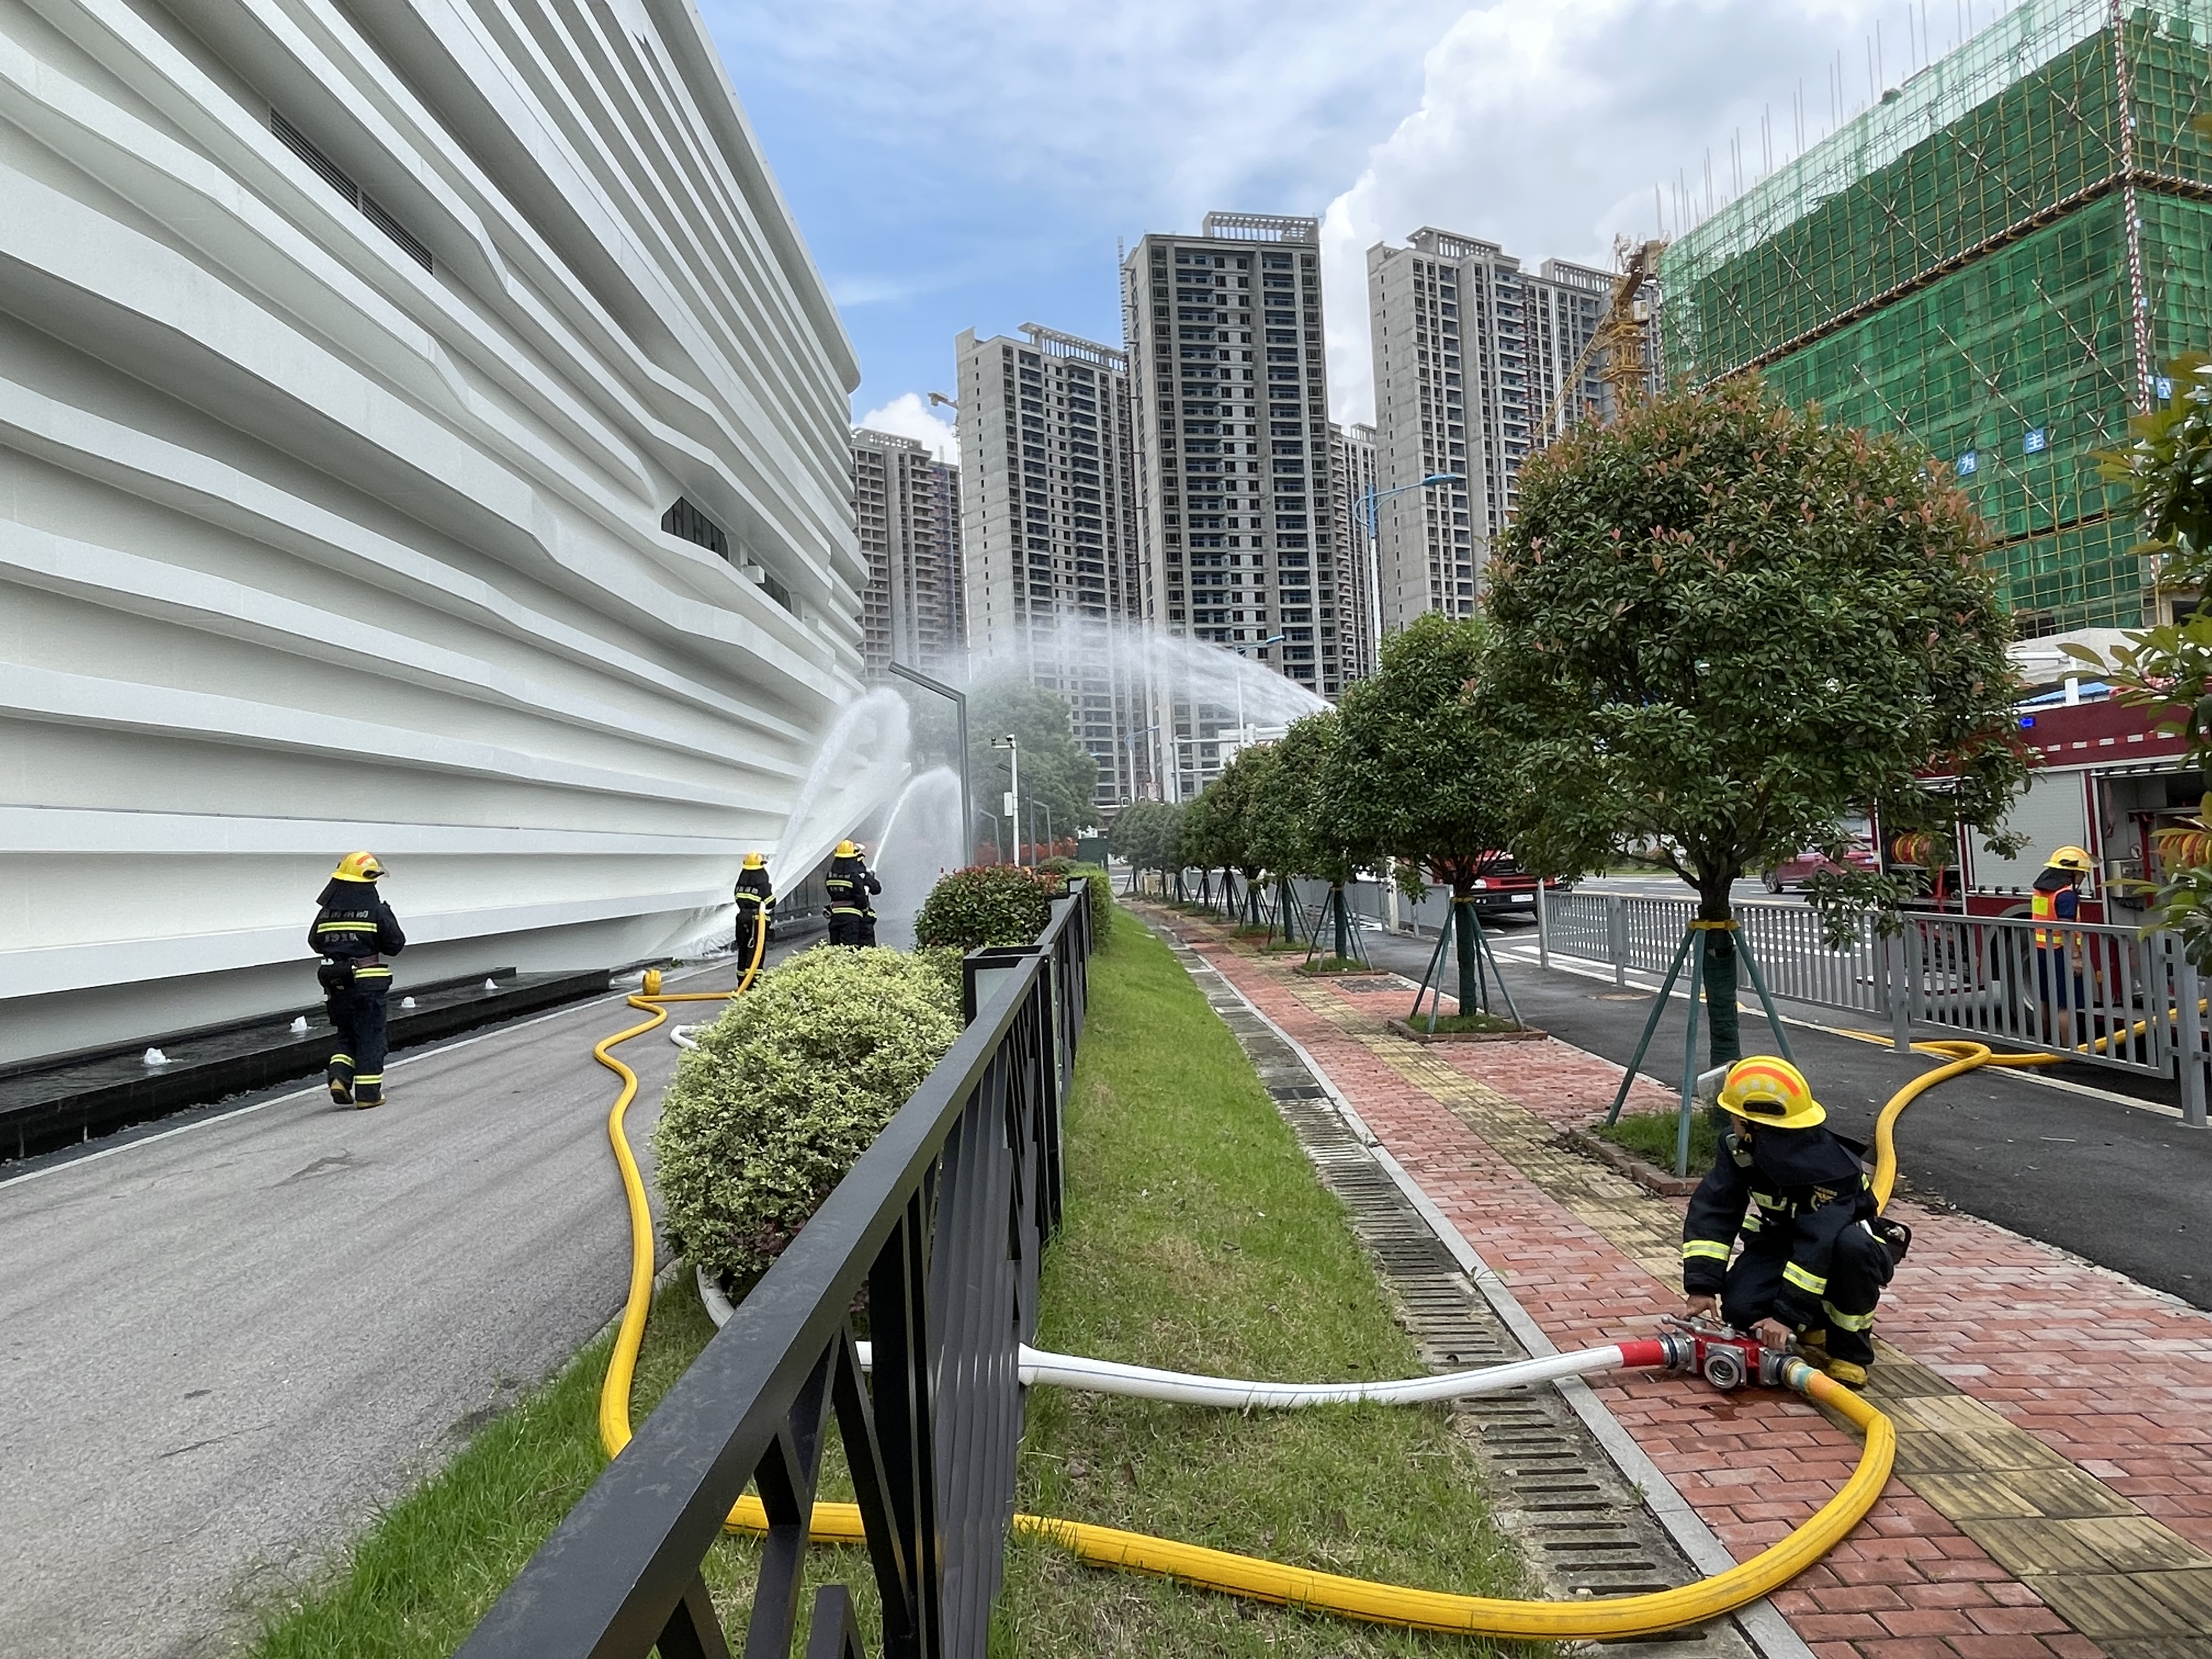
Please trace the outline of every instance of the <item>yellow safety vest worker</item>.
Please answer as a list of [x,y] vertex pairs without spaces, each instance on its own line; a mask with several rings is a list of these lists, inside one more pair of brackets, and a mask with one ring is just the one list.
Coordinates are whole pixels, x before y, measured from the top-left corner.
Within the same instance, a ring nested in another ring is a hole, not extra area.
[[[2058,898],[2075,893],[2071,886],[2050,891],[2037,890],[2031,893],[2031,916],[2038,924],[2073,920],[2060,915],[2057,903]],[[2033,931],[2034,943],[2039,949],[2062,947],[2070,944],[2079,948],[2080,937],[2063,929],[2054,929],[2038,925]]]

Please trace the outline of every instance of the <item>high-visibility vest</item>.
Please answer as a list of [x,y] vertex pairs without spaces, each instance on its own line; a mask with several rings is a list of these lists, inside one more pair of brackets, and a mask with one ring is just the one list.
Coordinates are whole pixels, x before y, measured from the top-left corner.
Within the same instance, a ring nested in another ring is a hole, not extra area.
[[[2031,915],[2039,923],[2057,920],[2056,902],[2059,892],[2035,890],[2031,895]],[[2034,931],[2034,942],[2039,948],[2047,947],[2053,943],[2051,930],[2039,926]]]

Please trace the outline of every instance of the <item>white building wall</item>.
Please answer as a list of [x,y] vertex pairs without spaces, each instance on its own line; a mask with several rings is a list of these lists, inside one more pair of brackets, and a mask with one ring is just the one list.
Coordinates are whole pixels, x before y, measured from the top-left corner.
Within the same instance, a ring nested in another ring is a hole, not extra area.
[[[411,939],[399,983],[489,968],[605,965],[668,949],[709,924],[744,851],[777,842],[820,731],[857,684],[860,564],[846,497],[852,353],[689,0],[506,8],[489,0],[337,9],[309,0],[179,0],[172,8],[60,0],[0,12],[0,1062],[314,1000],[302,934],[331,863],[356,846],[376,850]],[[679,496],[723,531],[723,555],[660,528]],[[279,133],[278,115],[323,156],[322,170]]]

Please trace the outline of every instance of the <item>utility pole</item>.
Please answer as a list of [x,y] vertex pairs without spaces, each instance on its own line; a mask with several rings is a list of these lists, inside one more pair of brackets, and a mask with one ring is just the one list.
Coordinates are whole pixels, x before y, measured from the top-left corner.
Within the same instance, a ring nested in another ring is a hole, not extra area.
[[[1006,749],[1010,754],[1010,785],[1006,799],[1006,816],[1012,828],[1014,863],[1018,868],[1021,866],[1019,837],[1023,823],[1019,807],[1018,739],[1013,733],[992,741],[993,749]],[[1032,844],[1032,863],[1034,863],[1034,848]]]

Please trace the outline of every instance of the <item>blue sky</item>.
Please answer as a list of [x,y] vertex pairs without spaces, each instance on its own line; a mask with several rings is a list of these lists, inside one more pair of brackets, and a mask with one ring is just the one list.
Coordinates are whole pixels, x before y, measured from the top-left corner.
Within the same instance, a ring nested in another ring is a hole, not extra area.
[[[1831,71],[1840,57],[1849,110],[1865,104],[1872,81],[1893,86],[1967,27],[1967,0],[1407,0],[1366,7],[1338,0],[699,0],[751,120],[856,344],[864,372],[854,416],[945,444],[923,396],[951,386],[953,337],[969,325],[989,335],[1030,320],[1118,344],[1115,244],[1155,230],[1194,230],[1208,209],[1322,216],[1334,413],[1364,419],[1369,411],[1364,250],[1426,224],[1497,240],[1531,268],[1548,256],[1607,264],[1613,234],[1652,234],[1659,181],[1671,230],[1678,173],[1701,198],[1708,153],[1719,195],[1731,192],[1735,145],[1759,172],[1770,125],[1777,161],[1794,151],[1801,85],[1812,140],[1829,128]],[[1972,27],[1993,20],[1994,0],[1975,0]]]

